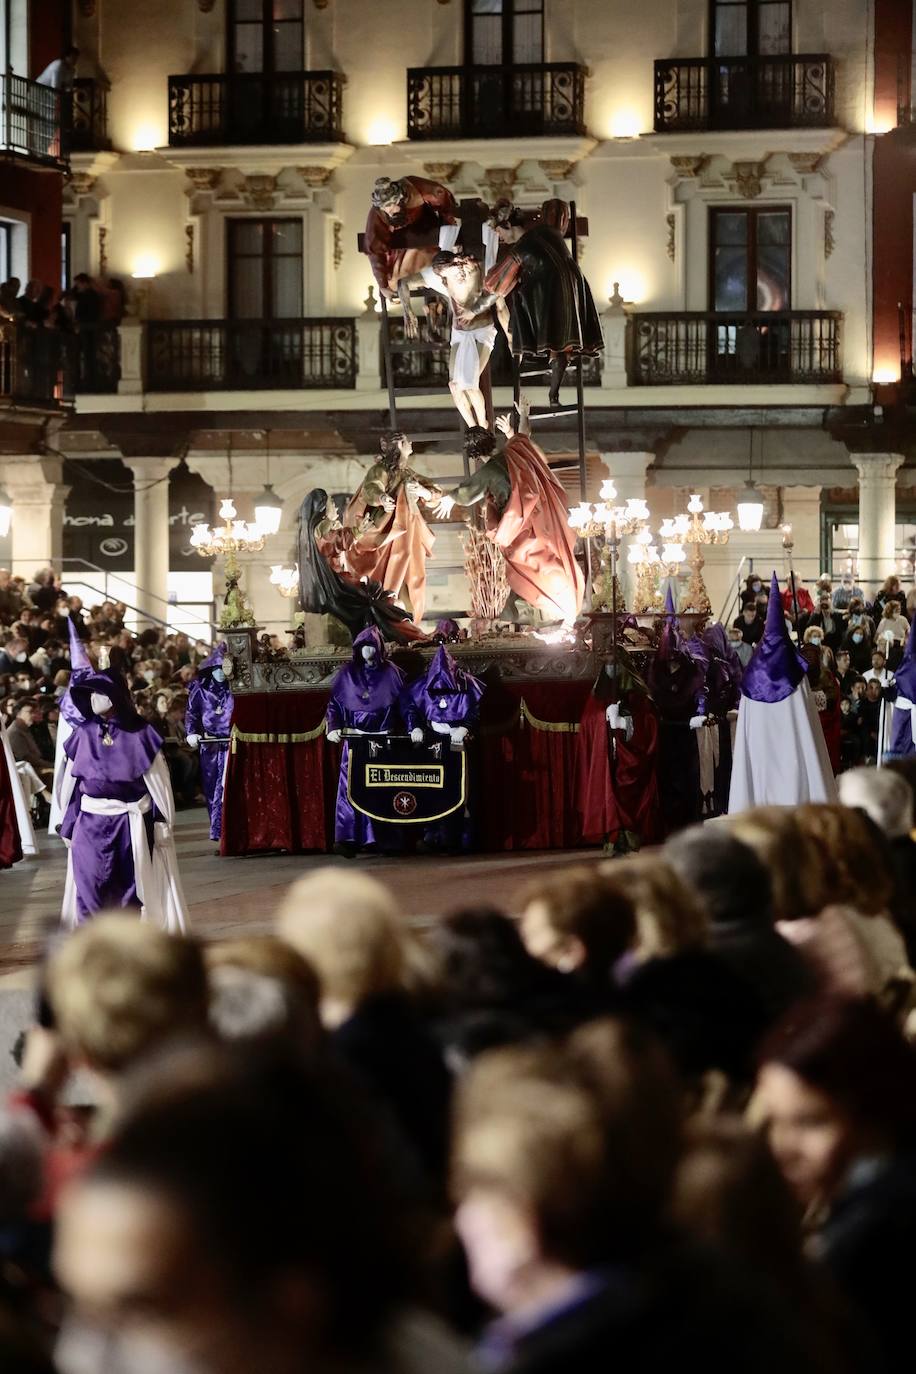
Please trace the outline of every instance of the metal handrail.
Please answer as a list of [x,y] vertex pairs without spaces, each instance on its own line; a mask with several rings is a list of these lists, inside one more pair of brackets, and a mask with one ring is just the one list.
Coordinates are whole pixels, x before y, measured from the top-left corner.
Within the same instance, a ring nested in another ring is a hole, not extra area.
[[[121,593],[112,593],[109,589],[109,579],[116,578],[120,579],[120,575],[82,558],[66,558],[51,561],[47,566],[53,567],[68,587],[76,586],[87,592],[94,598],[100,595],[107,600],[114,600],[124,605],[127,610],[138,616],[141,620],[145,619],[174,632],[186,633],[189,627],[174,624],[172,620],[140,608],[125,600]],[[87,581],[74,580],[66,576],[68,566],[75,569],[99,574],[103,579],[103,589],[101,593],[97,587]],[[220,631],[215,621],[192,615],[193,624],[190,628],[198,627],[211,631]],[[154,593],[148,592],[141,588],[135,588],[142,596],[170,609],[172,603]],[[19,565],[34,568],[34,560],[11,560],[11,570]]]
[[718,623],[727,626],[726,616],[730,616],[739,595],[742,571],[746,563],[750,563],[750,571],[753,572],[753,558],[749,559],[747,555],[742,555],[732,583],[718,619]]

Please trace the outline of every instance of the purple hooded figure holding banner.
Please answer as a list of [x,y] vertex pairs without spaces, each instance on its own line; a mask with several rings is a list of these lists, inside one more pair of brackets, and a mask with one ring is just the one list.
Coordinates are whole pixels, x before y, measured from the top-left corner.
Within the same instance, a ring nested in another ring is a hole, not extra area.
[[190,683],[185,723],[188,744],[193,748],[200,747],[200,767],[203,789],[207,802],[210,825],[210,839],[218,841],[221,835],[225,769],[228,752],[228,737],[233,709],[233,696],[221,665],[228,646],[220,643],[198,668],[197,676]]
[[[328,741],[334,744],[342,740],[342,730],[386,733],[400,729],[399,700],[404,687],[404,676],[400,669],[388,660],[386,647],[378,628],[371,626],[360,632],[354,640],[352,661],[340,669],[333,682],[326,716]],[[344,741],[335,813],[335,852],[352,858],[357,849],[372,847],[395,850],[402,846],[402,836],[398,826],[374,822],[354,807],[348,796],[350,746]],[[422,731],[418,729],[415,734],[422,740]]]
[[[452,746],[462,747],[479,714],[479,704],[485,688],[483,683],[460,668],[443,644],[437,650],[426,673],[408,686],[401,697],[401,713],[409,732],[427,727],[436,735],[449,737]],[[425,826],[421,848],[429,852],[442,849],[453,852],[472,847],[471,818],[467,805],[440,820]]]
[[884,754],[885,759],[903,758],[916,754],[916,616],[911,623],[903,658],[895,671],[895,682],[885,690],[884,695],[890,709],[889,703],[893,701],[887,748]]
[[162,754],[160,736],[135,712],[125,680],[113,671],[92,671],[70,690],[80,717],[64,747],[67,763],[60,794],[65,813],[59,832],[70,848],[62,915],[63,924],[74,927],[104,908],[139,908],[140,915],[173,932],[186,930],[187,910],[177,871],[172,833],[174,804],[167,766]]

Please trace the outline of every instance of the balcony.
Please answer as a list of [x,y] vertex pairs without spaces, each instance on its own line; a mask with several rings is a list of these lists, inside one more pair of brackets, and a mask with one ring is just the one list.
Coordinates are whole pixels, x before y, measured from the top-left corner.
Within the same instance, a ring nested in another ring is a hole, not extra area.
[[93,327],[82,326],[80,331],[70,342],[72,357],[74,385],[77,395],[117,393],[121,374],[120,363],[120,332],[118,326],[111,322],[103,322]]
[[72,384],[74,369],[73,336],[43,328],[32,328],[12,320],[0,318],[0,407],[22,407],[34,409],[58,409],[73,398]]
[[842,314],[834,311],[794,311],[731,314],[726,312],[631,313],[627,326],[627,376],[629,386],[753,385],[758,384],[834,384],[842,381],[840,350]]
[[107,151],[111,146],[107,131],[107,86],[93,78],[76,78],[70,94],[68,139],[70,152],[84,152]]
[[290,73],[174,76],[169,78],[169,145],[173,147],[297,144],[343,142],[342,117],[342,76],[332,71]]
[[585,136],[584,105],[586,69],[575,63],[549,63],[512,66],[450,67],[407,69],[408,140],[416,141],[452,139],[578,136]]
[[655,61],[655,131],[661,133],[750,130],[776,128],[827,128],[834,125],[835,69],[832,58],[826,54],[747,57],[679,59]]
[[22,77],[7,73],[0,76],[0,151],[57,170],[64,170],[66,163],[66,149],[62,144],[60,92]]
[[355,321],[351,318],[316,318],[269,321],[255,320],[190,320],[147,323],[146,390],[162,392],[186,391],[354,389],[356,382],[357,358]]
[[[391,351],[395,388],[428,391],[439,389],[446,392],[449,384],[450,330],[446,331],[445,342],[434,340],[430,333],[428,319],[419,317],[419,341],[407,341],[402,318],[389,316]],[[513,361],[502,333],[498,331],[489,366],[491,387],[510,387],[514,384]],[[601,356],[590,356],[583,359],[583,385],[601,386]],[[526,359],[525,370],[549,366],[549,358],[545,355],[540,360]],[[380,383],[383,389],[387,384],[384,350],[380,348]],[[574,381],[574,370],[571,366],[568,376],[569,385]],[[522,391],[528,389],[523,382]]]

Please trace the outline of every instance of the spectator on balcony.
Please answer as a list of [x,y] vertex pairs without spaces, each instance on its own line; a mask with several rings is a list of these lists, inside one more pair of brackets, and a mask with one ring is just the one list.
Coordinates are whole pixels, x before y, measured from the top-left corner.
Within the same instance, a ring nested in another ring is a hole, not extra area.
[[30,279],[22,295],[17,301],[18,312],[27,327],[39,327],[45,324],[49,316],[49,309],[44,300],[45,289],[43,283],[37,279]]
[[79,49],[72,46],[67,48],[61,57],[54,60],[47,66],[35,80],[37,84],[49,87],[56,90],[70,90],[73,85],[76,67],[79,56]]
[[17,304],[20,293],[21,281],[18,277],[10,277],[0,288],[0,315],[13,319],[18,318],[20,312]]
[[74,313],[77,332],[79,336],[79,372],[80,384],[84,389],[93,390],[96,382],[97,366],[98,334],[103,315],[103,296],[96,288],[88,274],[80,273],[74,278],[73,287],[76,294]]

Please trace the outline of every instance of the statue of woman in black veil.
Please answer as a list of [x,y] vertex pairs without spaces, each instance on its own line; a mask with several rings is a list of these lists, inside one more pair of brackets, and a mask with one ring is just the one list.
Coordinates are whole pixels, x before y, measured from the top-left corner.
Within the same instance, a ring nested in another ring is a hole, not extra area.
[[335,512],[329,515],[329,500],[326,490],[314,489],[306,495],[300,507],[298,521],[298,557],[301,609],[307,612],[332,615],[342,622],[354,638],[364,628],[375,624],[386,640],[407,643],[425,639],[424,633],[413,621],[407,611],[395,604],[392,594],[376,581],[358,580],[345,573],[347,544],[353,533],[341,526]]

